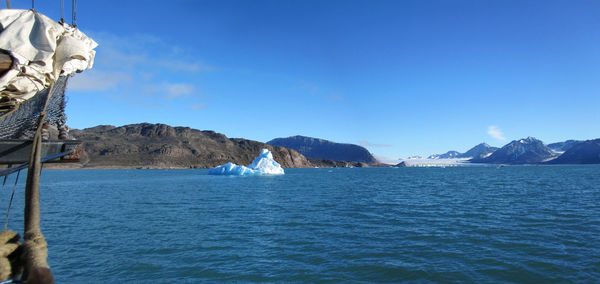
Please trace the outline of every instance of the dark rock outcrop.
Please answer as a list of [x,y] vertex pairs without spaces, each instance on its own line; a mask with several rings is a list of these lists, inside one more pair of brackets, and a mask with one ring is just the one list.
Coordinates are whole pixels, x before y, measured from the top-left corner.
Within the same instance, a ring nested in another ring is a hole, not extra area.
[[321,139],[302,136],[292,136],[294,137],[280,138],[276,138],[266,143],[275,146],[280,146],[296,150],[308,158],[313,159],[320,159],[336,161],[341,161],[360,162],[370,164],[377,163],[377,161],[366,148],[357,145],[337,143]]
[[274,159],[284,167],[311,167],[312,165],[304,156],[293,150],[282,147],[276,147],[260,142],[237,138],[229,138],[222,134],[211,131],[202,131],[185,127],[172,127],[167,125],[142,123],[118,127],[112,126],[99,126],[82,130],[72,130],[71,135],[75,138],[82,141],[84,151],[81,162],[83,167],[134,168],[187,168],[192,167],[207,168],[231,162],[242,165],[250,164],[263,148],[267,148],[273,153]]
[[[335,167],[370,167],[374,165],[361,162],[338,161],[336,161],[322,159],[309,159],[309,160],[314,167],[328,168]],[[379,166],[382,167],[384,166],[388,166],[383,164],[379,164],[375,166]]]
[[600,164],[600,139],[593,140],[581,141],[578,143],[576,143],[570,147],[561,155],[555,159],[551,160],[546,163],[551,164]]
[[471,162],[478,163],[505,164],[535,164],[543,162],[555,156],[555,154],[539,140],[532,137],[527,137],[529,138],[513,141],[497,150],[487,158],[475,158],[470,160]]

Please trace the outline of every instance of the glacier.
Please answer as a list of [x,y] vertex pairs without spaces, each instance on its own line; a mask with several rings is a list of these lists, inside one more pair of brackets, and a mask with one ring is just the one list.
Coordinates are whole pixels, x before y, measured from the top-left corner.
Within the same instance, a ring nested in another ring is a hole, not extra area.
[[267,149],[263,149],[259,155],[251,164],[247,166],[237,165],[233,163],[229,163],[210,169],[209,172],[210,175],[238,175],[242,176],[255,175],[281,175],[285,173],[282,167],[274,160],[271,152]]

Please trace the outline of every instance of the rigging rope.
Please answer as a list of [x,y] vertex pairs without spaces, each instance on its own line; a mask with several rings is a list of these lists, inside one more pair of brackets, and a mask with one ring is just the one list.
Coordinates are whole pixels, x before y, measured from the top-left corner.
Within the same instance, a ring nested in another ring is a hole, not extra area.
[[61,9],[61,17],[60,22],[61,24],[64,23],[64,0],[62,0],[60,1],[61,7],[60,5]]
[[7,210],[5,222],[4,231],[7,231],[8,222],[9,218],[10,211],[14,197],[14,196],[18,182],[21,170],[19,170],[16,177],[14,186],[13,187],[12,192]]
[[11,9],[10,0],[6,0],[7,8],[7,9]]
[[77,3],[77,0],[73,0],[72,18],[72,25],[73,27],[77,27],[76,20]]
[[[45,103],[38,118],[37,129],[33,139],[27,177],[25,193],[24,228],[24,232],[23,252],[22,259],[24,264],[24,270],[22,276],[22,280],[34,283],[54,283],[53,277],[47,262],[48,253],[47,248],[47,243],[41,231],[40,224],[40,178],[42,167],[41,157],[42,145],[42,131],[45,120],[47,108],[50,98],[53,94],[56,84],[52,84],[45,100]],[[49,279],[42,282],[38,279]]]
[[[7,174],[6,176],[4,176],[3,182],[2,186],[5,186],[8,176]],[[12,164],[8,164],[7,168],[10,169],[12,166]]]

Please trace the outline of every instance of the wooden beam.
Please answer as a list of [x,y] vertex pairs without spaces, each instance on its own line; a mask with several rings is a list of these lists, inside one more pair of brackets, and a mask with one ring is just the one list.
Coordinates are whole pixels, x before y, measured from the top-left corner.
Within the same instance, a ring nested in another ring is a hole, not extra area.
[[1,53],[0,54],[0,74],[4,73],[5,71],[9,70],[12,65],[13,62],[11,56],[7,54]]
[[[20,164],[28,162],[30,153],[32,149],[32,140],[0,140],[0,164]],[[75,151],[77,147],[82,143],[76,140],[50,140],[48,141],[43,141],[41,148],[41,153],[42,157],[50,156],[58,153],[67,152],[74,152],[74,155],[69,155],[69,157],[59,158],[46,162],[77,162],[81,151]]]

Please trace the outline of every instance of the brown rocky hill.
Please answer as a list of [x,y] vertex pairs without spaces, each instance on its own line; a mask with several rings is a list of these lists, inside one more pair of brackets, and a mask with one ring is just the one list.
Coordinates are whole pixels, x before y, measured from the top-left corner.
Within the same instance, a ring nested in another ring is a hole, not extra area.
[[100,126],[79,130],[71,130],[70,134],[74,138],[83,142],[83,152],[80,166],[94,168],[208,168],[231,162],[241,165],[250,164],[263,148],[267,148],[273,153],[274,159],[284,167],[311,167],[312,165],[304,156],[293,150],[282,147],[276,147],[260,142],[237,138],[229,138],[222,134],[211,131],[202,131],[185,127],[173,127],[162,124],[154,124],[142,123],[118,127],[112,126]]

